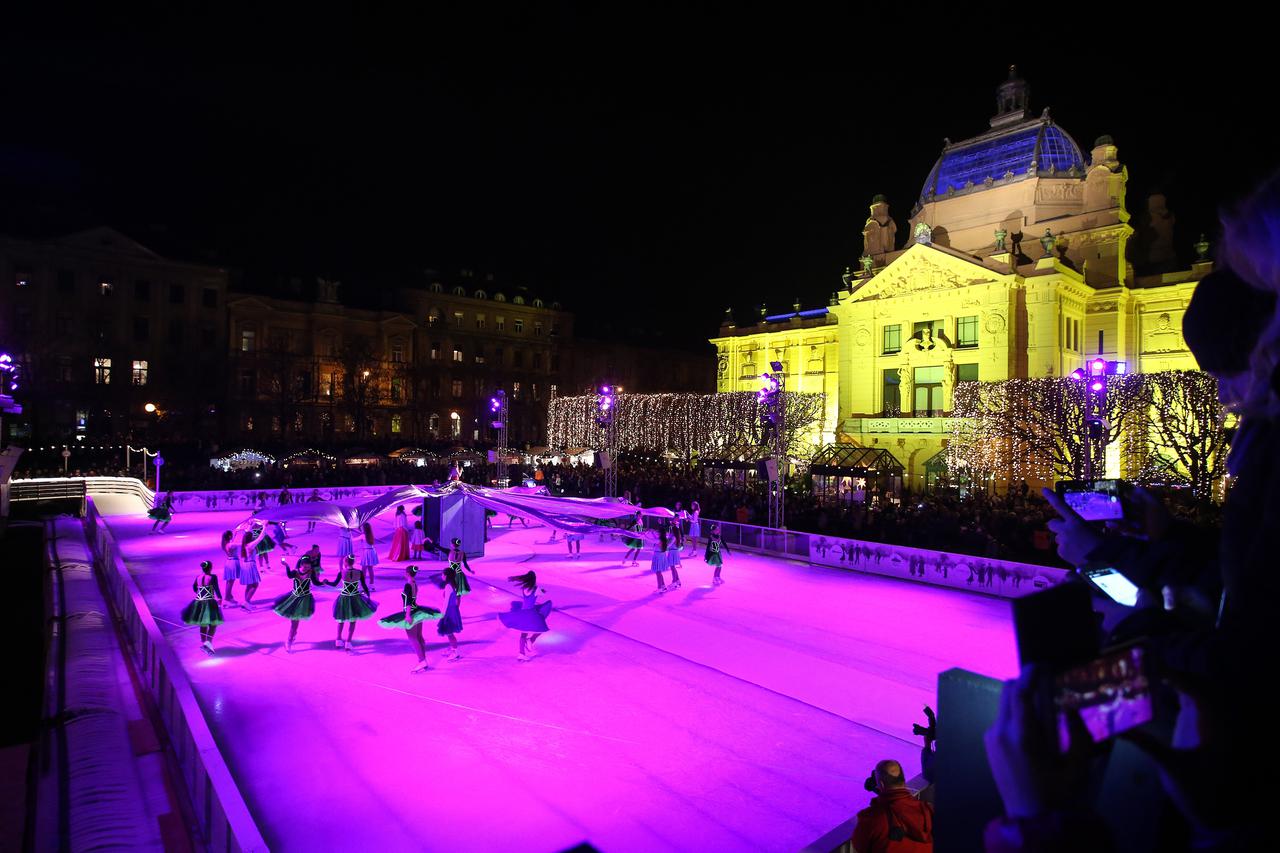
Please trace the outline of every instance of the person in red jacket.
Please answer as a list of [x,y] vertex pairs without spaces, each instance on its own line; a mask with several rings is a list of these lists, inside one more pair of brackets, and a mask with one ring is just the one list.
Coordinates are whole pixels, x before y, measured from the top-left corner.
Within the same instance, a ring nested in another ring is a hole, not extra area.
[[868,806],[857,814],[855,826],[851,841],[855,853],[931,853],[933,846],[932,832],[934,815],[932,806],[917,799],[907,788],[903,769],[897,761],[883,760],[876,765],[874,772],[867,782],[867,787],[877,793]]

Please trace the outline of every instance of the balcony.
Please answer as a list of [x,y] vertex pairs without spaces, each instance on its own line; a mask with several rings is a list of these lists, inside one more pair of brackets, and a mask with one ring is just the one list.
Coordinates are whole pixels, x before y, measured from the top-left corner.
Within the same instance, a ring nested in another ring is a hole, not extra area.
[[949,417],[908,417],[846,418],[841,431],[848,434],[921,435],[949,435],[953,430],[953,419]]

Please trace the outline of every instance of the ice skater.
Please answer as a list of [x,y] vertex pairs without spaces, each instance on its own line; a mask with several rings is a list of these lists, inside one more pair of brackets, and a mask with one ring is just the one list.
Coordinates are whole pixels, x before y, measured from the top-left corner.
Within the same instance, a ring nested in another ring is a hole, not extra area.
[[212,563],[206,560],[200,563],[200,573],[192,584],[195,597],[182,611],[181,618],[185,624],[199,626],[202,649],[210,655],[215,654],[212,641],[217,626],[223,623],[224,619],[219,605],[222,599],[217,578],[212,572]]
[[724,581],[721,576],[724,555],[730,553],[721,538],[721,528],[719,524],[714,524],[711,529],[711,533],[708,539],[704,558],[706,563],[714,568],[713,585],[722,585]]
[[567,546],[569,559],[581,559],[581,543],[584,538],[584,534],[578,533],[566,532],[565,542]]
[[271,535],[269,523],[256,522],[255,526],[251,528],[253,532],[253,548],[258,567],[264,571],[269,567],[270,554],[277,546],[275,538]]
[[[370,591],[364,570],[357,565],[354,555],[348,555],[345,559],[344,567],[338,577],[343,585],[334,604],[334,618],[338,625],[335,646],[339,649],[345,649],[350,652],[354,651],[353,638],[356,622],[371,618],[376,615],[377,605],[370,597]],[[342,633],[344,623],[347,627],[347,636],[344,644]]]
[[415,673],[424,671],[429,668],[426,653],[426,646],[423,634],[423,622],[441,619],[444,615],[439,609],[417,605],[418,585],[416,579],[419,570],[416,565],[408,565],[405,570],[406,581],[402,590],[402,611],[379,620],[379,626],[389,629],[404,629],[417,656],[418,664],[410,671]]
[[409,543],[411,554],[411,559],[417,560],[422,558],[425,547],[426,540],[421,521],[415,521],[413,527]]
[[[323,501],[317,488],[313,490],[307,501],[309,503],[319,502]],[[316,527],[316,521],[313,519],[308,522],[307,532],[310,533],[314,532]]]
[[233,590],[235,583],[241,575],[241,564],[240,560],[242,545],[234,542],[234,532],[230,530],[225,530],[221,538],[221,547],[225,557],[223,578],[225,586],[225,602],[230,606],[238,606]]
[[167,527],[171,521],[173,512],[172,507],[172,494],[171,492],[166,495],[162,501],[157,501],[156,505],[147,513],[154,521],[151,533],[164,533]]
[[644,528],[641,514],[638,510],[630,530],[633,535],[623,536],[623,542],[627,548],[622,561],[622,565],[627,565],[630,558],[630,566],[637,566],[639,557],[644,545],[642,535]]
[[364,545],[360,561],[365,573],[371,590],[376,590],[376,582],[375,571],[378,561],[375,539],[370,522],[365,522],[362,527]]
[[699,503],[696,500],[691,502],[691,509],[688,522],[688,533],[686,537],[689,547],[689,556],[692,556],[696,550],[698,541],[701,537],[701,524],[700,515],[701,511]]
[[663,594],[668,590],[663,577],[668,557],[669,535],[668,526],[664,521],[658,528],[651,564],[651,570],[655,573],[657,580],[657,594]]
[[[292,591],[275,599],[272,609],[276,614],[290,621],[290,628],[286,643],[286,651],[292,653],[300,621],[310,620],[315,612],[315,600],[311,590],[314,585],[321,585],[318,562],[311,551],[299,558],[295,569],[290,569],[286,561],[280,560],[285,566],[286,574],[293,583]],[[335,586],[339,580],[336,578],[328,585]]]
[[345,558],[354,554],[352,534],[352,530],[344,525],[339,531],[338,549],[337,553],[340,573],[345,565]]
[[677,568],[683,564],[680,557],[684,542],[683,530],[678,519],[671,525],[671,536],[668,546],[667,568],[671,571],[672,579],[671,589],[678,589],[682,586]]
[[450,652],[445,660],[455,661],[461,658],[456,635],[463,627],[460,611],[460,600],[462,596],[471,593],[471,588],[462,569],[474,574],[468,563],[459,538],[454,538],[448,556],[448,565],[442,575],[444,605],[444,616],[437,627],[438,634],[447,638],[450,646]]
[[499,614],[498,618],[506,627],[520,632],[518,660],[524,662],[531,660],[536,654],[533,648],[537,638],[548,630],[546,618],[552,607],[552,602],[548,600],[540,603],[537,600],[539,591],[545,594],[545,589],[538,589],[536,573],[531,571],[524,574],[509,577],[508,581],[517,584],[521,587],[522,601],[511,603],[510,611]]
[[404,506],[400,505],[396,509],[394,520],[394,530],[387,558],[391,562],[400,562],[410,559],[409,550],[410,538],[407,517]]

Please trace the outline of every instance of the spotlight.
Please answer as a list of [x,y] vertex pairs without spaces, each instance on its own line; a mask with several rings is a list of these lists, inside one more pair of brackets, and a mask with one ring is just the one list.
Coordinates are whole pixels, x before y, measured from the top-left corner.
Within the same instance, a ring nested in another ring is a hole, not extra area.
[[1113,365],[1115,375],[1125,375],[1127,371],[1127,363],[1123,361],[1117,361],[1112,363]]
[[1090,386],[1090,389],[1095,392],[1102,392],[1105,386],[1103,382],[1099,380],[1095,380]]
[[1095,358],[1090,364],[1090,371],[1092,375],[1097,376],[1105,375],[1106,369],[1106,361],[1100,358]]
[[1070,377],[1074,380],[1079,381],[1083,381],[1086,377],[1085,370],[1078,368],[1071,372]]

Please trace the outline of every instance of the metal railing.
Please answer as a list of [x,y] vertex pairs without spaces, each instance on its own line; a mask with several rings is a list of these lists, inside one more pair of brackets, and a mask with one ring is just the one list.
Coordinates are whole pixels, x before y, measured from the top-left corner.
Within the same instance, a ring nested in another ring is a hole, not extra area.
[[170,739],[198,825],[210,851],[264,851],[268,848],[209,729],[184,669],[157,625],[141,593],[122,560],[115,541],[89,496],[86,500],[85,531],[93,557],[93,565],[123,633],[142,682],[151,695]]
[[86,484],[82,478],[65,479],[57,478],[43,478],[28,480],[12,480],[9,484],[9,502],[29,502],[68,499],[83,499],[86,493]]

